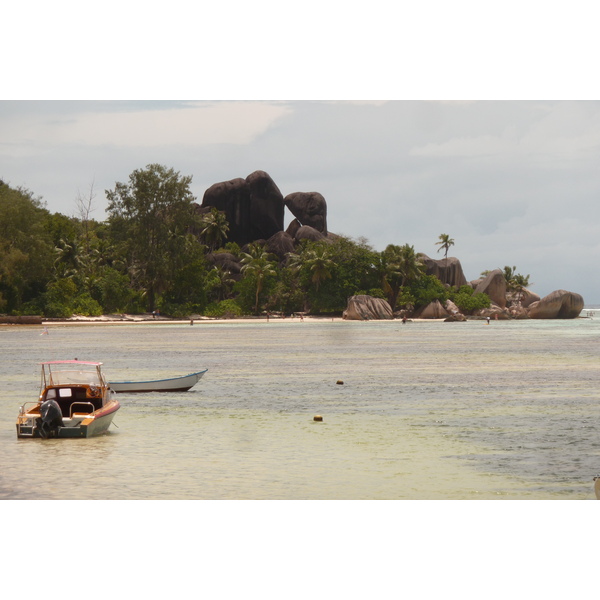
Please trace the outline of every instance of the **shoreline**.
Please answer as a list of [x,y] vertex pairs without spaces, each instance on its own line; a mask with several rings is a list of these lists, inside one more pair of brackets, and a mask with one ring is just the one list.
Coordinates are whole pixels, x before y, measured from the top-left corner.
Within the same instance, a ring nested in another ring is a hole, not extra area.
[[[335,322],[350,322],[351,320],[344,319],[340,316],[289,316],[285,317],[271,316],[226,318],[196,317],[188,319],[179,319],[164,317],[155,318],[137,315],[128,315],[118,316],[104,315],[97,317],[88,317],[78,316],[65,319],[44,319],[35,323],[0,323],[0,328],[7,327],[45,327],[97,325],[184,325],[193,326],[205,324],[231,324],[272,323]],[[409,322],[443,322],[444,318],[438,319],[410,319]],[[374,319],[367,321],[355,320],[356,322],[391,321],[402,323],[401,319],[384,319],[378,320]]]
[[[64,319],[58,318],[44,319],[40,317],[34,321],[0,322],[0,329],[7,327],[38,327],[67,326],[98,325],[134,325],[138,324],[155,325],[184,325],[193,326],[205,324],[237,324],[281,322],[287,323],[318,322],[372,322],[395,321],[401,323],[402,319],[386,319],[352,320],[344,319],[340,316],[317,316],[313,315],[293,316],[273,316],[267,317],[266,315],[229,318],[222,318],[199,316],[183,319],[172,318],[160,316],[154,317],[147,315],[105,315],[93,317],[76,316]],[[434,323],[445,322],[445,318],[410,318],[407,322],[424,323]],[[589,319],[596,315],[588,314],[594,309],[589,309],[585,315],[585,309],[576,319]],[[485,317],[467,317],[466,321],[480,321],[487,322]]]

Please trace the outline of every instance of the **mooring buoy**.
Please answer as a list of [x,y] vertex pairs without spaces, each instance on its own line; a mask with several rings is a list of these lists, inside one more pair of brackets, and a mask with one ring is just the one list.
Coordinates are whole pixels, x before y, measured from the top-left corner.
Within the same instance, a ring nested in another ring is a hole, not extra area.
[[341,380],[337,380],[336,384],[338,385],[342,385],[345,383]]
[[320,415],[315,415],[313,418],[314,421],[321,422],[323,421],[323,417]]

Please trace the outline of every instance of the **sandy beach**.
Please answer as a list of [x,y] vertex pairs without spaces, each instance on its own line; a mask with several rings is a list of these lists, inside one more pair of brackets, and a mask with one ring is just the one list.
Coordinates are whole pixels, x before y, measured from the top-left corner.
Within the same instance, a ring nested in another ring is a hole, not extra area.
[[[90,317],[77,315],[66,319],[55,318],[43,319],[41,321],[25,323],[21,322],[0,322],[0,328],[6,327],[59,326],[98,325],[124,325],[141,324],[164,325],[185,324],[193,326],[205,324],[241,324],[279,322],[291,323],[316,322],[339,322],[347,321],[340,316],[314,316],[308,315],[284,316],[272,316],[268,317],[264,315],[257,317],[252,316],[232,318],[214,318],[196,315],[187,319],[178,319],[161,316],[121,314],[123,315],[103,315],[95,317]],[[412,318],[407,322],[443,322],[444,318],[436,319],[424,319]],[[401,319],[391,319],[391,321],[401,322]]]

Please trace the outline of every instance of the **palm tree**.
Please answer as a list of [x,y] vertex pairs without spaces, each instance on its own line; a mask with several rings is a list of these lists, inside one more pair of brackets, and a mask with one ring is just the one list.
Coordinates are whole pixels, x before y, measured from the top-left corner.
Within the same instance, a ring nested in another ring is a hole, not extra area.
[[263,288],[266,277],[276,275],[275,264],[271,259],[271,254],[265,250],[263,246],[251,244],[248,253],[242,253],[242,266],[241,270],[245,275],[250,274],[256,278],[255,310],[255,314],[258,314],[259,295]]
[[530,285],[529,279],[530,275],[515,274],[513,284],[515,290],[517,293],[517,302],[521,302],[523,291],[526,288]]
[[311,281],[315,284],[315,288],[318,294],[320,283],[332,276],[331,269],[335,266],[333,261],[328,257],[330,256],[325,246],[317,246],[304,252],[302,258],[302,262],[309,270],[311,274]]
[[213,251],[220,246],[223,240],[227,238],[227,233],[229,230],[229,226],[225,214],[214,207],[212,207],[210,212],[206,214],[202,217],[202,228],[200,234],[200,236],[204,242],[208,245],[211,251]]
[[[440,234],[438,239],[441,241],[435,243],[441,247],[438,250],[438,252],[443,249],[445,252],[445,256],[446,268],[447,266],[447,257],[449,248],[455,244],[454,239],[450,238],[449,234]],[[446,283],[445,281],[442,283]]]
[[383,286],[388,296],[388,301],[393,311],[396,305],[397,299],[401,288],[411,281],[419,280],[423,273],[423,264],[415,252],[414,247],[407,244],[400,246],[389,244],[382,254],[383,272]]
[[506,265],[503,270],[503,276],[506,283],[507,289],[512,290],[516,271],[516,266],[511,267]]
[[511,267],[509,266],[504,266],[503,273],[504,279],[506,283],[507,291],[512,292],[516,292],[517,296],[517,302],[520,302],[524,289],[530,285],[530,280],[529,282],[530,275],[523,275],[519,273],[516,273],[516,266]]
[[215,291],[217,296],[217,300],[221,301],[229,297],[229,294],[235,281],[231,275],[231,271],[214,266],[208,272],[207,281],[207,285],[210,289]]

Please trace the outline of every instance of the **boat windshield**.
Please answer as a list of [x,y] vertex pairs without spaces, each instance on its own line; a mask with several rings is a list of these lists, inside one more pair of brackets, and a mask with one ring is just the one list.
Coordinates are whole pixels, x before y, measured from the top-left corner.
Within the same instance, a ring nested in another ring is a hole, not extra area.
[[80,384],[98,386],[103,386],[105,383],[98,364],[76,364],[72,363],[52,364],[46,363],[42,365],[42,385],[65,385]]

